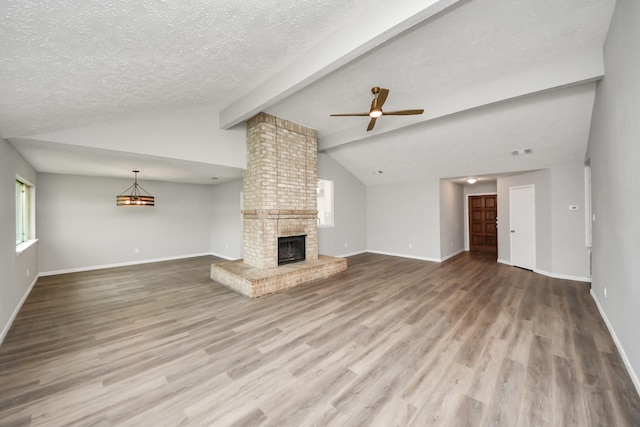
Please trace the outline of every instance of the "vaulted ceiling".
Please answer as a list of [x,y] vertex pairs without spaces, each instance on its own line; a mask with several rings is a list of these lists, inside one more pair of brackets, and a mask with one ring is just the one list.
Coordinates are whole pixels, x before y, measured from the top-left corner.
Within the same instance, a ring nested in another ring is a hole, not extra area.
[[[400,2],[343,0],[300,1],[292,0],[195,0],[188,2],[145,0],[120,2],[60,0],[4,0],[0,6],[0,136],[9,140],[38,171],[130,178],[132,169],[141,169],[141,178],[180,182],[213,183],[240,177],[245,160],[244,120],[262,111],[317,129],[320,147],[367,185],[432,178],[505,173],[549,167],[556,162],[582,159],[586,148],[596,83],[604,74],[602,51],[615,0],[429,0]],[[380,118],[372,132],[367,132],[368,117],[329,117],[331,113],[368,111],[373,85],[391,89],[384,110],[424,108],[424,115]],[[513,157],[511,150],[532,148],[532,155]]]

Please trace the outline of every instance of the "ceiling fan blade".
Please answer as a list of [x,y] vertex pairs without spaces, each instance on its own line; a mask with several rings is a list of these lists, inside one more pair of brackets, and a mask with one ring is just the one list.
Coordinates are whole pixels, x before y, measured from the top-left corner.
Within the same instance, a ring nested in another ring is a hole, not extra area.
[[371,119],[367,128],[367,132],[368,131],[372,130],[375,125],[376,119],[377,118],[371,118]]
[[383,115],[416,115],[421,114],[425,111],[422,109],[414,109],[412,110],[401,110],[397,111],[383,112]]
[[382,107],[386,100],[389,93],[389,90],[384,88],[380,88],[379,91],[376,104],[377,108],[382,108]]
[[389,93],[389,89],[381,88],[376,86],[371,89],[374,96],[371,105],[370,111],[367,113],[354,113],[330,114],[330,116],[368,116],[371,118],[366,131],[370,131],[374,128],[377,118],[384,115],[394,115],[398,116],[403,115],[416,115],[424,113],[424,109],[398,110],[396,111],[384,112],[381,107],[385,102]]

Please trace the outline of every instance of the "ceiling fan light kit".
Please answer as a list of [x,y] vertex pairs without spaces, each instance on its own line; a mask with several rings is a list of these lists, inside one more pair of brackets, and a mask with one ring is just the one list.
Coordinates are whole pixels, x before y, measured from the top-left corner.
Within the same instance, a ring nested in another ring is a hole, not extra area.
[[375,125],[377,118],[387,115],[418,115],[424,113],[423,109],[402,110],[386,112],[382,111],[382,106],[386,100],[389,92],[388,89],[377,87],[372,87],[373,98],[369,112],[357,113],[331,114],[331,116],[370,116],[370,121],[366,131],[372,130]]

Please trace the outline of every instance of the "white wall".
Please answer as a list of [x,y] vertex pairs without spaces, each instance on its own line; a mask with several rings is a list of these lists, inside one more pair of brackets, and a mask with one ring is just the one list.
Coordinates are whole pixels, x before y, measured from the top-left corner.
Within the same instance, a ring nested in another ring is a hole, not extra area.
[[[467,252],[470,250],[469,239],[469,219],[468,206],[468,196],[474,195],[497,194],[497,181],[493,180],[489,181],[480,181],[473,184],[466,184],[463,186],[464,224],[464,248]],[[498,216],[501,214],[498,210]]]
[[367,246],[369,251],[374,252],[436,261],[440,260],[440,219],[439,192],[440,188],[439,179],[434,178],[433,180],[371,186],[367,187],[366,205],[367,209]]
[[464,194],[463,186],[446,180],[440,180],[440,259],[444,260],[448,259],[464,250]]
[[[37,253],[37,243],[27,249],[18,256],[16,254],[15,235],[16,231],[15,198],[15,186],[16,174],[34,185],[36,193],[40,190],[36,172],[8,142],[0,139],[0,344],[4,338],[12,321],[37,277],[38,264]],[[36,204],[36,209],[40,208]]]
[[212,208],[210,242],[210,248],[212,253],[217,256],[229,259],[238,259],[242,258],[242,234],[241,195],[243,187],[243,182],[241,179],[212,186]]
[[[592,179],[592,208],[597,220],[593,224],[593,273],[592,292],[632,375],[636,386],[640,391],[640,343],[638,328],[640,317],[640,200],[637,193],[640,186],[640,121],[637,114],[640,109],[640,10],[640,3],[636,0],[618,0],[615,9],[604,50],[606,76],[598,86],[593,116],[589,148]],[[607,288],[607,298],[603,295]]]
[[138,182],[156,198],[155,207],[117,207],[115,197],[132,184],[132,180],[52,174],[38,174],[37,209],[39,269],[40,273],[49,273],[201,254],[210,252],[211,186],[179,184],[154,181]]
[[366,199],[366,188],[364,184],[326,153],[318,153],[318,179],[334,180],[334,227],[318,228],[319,253],[324,255],[341,256],[364,252],[367,248],[367,222]]

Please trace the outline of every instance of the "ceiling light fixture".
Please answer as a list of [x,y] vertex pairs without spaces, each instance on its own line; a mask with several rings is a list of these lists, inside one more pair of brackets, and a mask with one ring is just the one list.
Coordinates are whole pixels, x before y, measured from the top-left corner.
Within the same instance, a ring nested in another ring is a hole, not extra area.
[[470,184],[475,184],[477,182],[477,178],[468,178],[467,181]]
[[154,197],[143,188],[137,183],[137,174],[140,172],[137,170],[133,170],[135,176],[135,180],[133,185],[129,187],[121,194],[117,196],[117,206],[154,206]]
[[383,115],[383,113],[381,109],[379,108],[374,108],[369,112],[369,116],[372,118],[377,118]]

